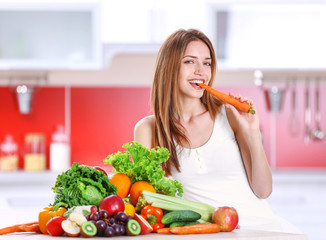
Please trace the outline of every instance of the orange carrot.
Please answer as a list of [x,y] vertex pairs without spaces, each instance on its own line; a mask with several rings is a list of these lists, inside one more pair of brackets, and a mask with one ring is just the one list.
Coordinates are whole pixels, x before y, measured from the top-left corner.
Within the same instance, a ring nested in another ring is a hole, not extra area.
[[197,224],[185,226],[177,227],[172,227],[170,230],[171,233],[178,234],[201,234],[216,233],[220,232],[220,226],[216,224],[211,223],[205,224]]
[[218,98],[223,101],[232,105],[239,110],[243,111],[248,113],[255,114],[255,110],[253,109],[251,105],[246,102],[242,102],[237,99],[236,98],[219,91],[214,89],[211,87],[207,85],[202,83],[198,83],[199,86],[203,88],[208,92],[214,96]]
[[15,225],[8,227],[7,227],[0,229],[0,235],[2,235],[10,233],[19,232],[23,232],[22,228],[21,230],[20,228],[20,224],[16,225]]
[[32,226],[36,224],[38,224],[38,222],[30,222],[32,223],[18,224],[11,226],[0,229],[0,235],[8,234],[10,233],[21,232],[25,232],[25,230],[21,228],[23,228],[27,226]]
[[29,225],[24,224],[20,226],[20,230],[21,229],[26,232],[40,232],[40,228],[38,223],[33,224]]
[[160,228],[162,229],[158,229],[157,232],[157,233],[162,234],[171,234],[170,229],[172,228]]

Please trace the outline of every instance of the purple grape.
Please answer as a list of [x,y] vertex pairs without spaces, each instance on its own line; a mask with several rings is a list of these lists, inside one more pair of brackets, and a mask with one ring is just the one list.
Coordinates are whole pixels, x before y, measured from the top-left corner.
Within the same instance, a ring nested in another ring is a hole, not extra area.
[[117,218],[115,219],[121,222],[126,223],[127,221],[127,215],[123,212],[118,212],[115,218]]
[[117,236],[122,235],[120,233],[120,229],[119,224],[115,224],[117,223],[114,224],[110,226],[112,227],[114,231],[114,235]]
[[133,216],[127,215],[126,223],[130,220],[135,218],[131,217]]
[[125,235],[126,233],[126,226],[124,225],[120,225],[120,233],[121,235]]
[[95,225],[96,225],[96,221],[94,220],[88,220],[91,222]]
[[97,206],[93,205],[92,207],[91,205],[90,212],[92,213],[96,213],[97,211]]
[[103,236],[104,235],[104,231],[101,231],[97,230],[96,236]]
[[95,213],[91,213],[90,216],[90,220],[94,220],[95,221],[99,220],[100,217],[98,213],[97,212]]
[[110,218],[109,221],[110,225],[112,225],[116,223],[116,222],[115,218]]
[[109,217],[109,214],[107,210],[103,209],[102,208],[99,212],[100,217],[101,219],[105,219]]
[[104,231],[107,227],[107,223],[102,220],[98,220],[95,225],[96,225],[97,229],[100,231]]
[[108,226],[104,231],[104,234],[102,234],[106,237],[113,237],[115,234],[114,229],[112,227]]
[[90,214],[88,214],[85,216],[88,222],[90,219]]

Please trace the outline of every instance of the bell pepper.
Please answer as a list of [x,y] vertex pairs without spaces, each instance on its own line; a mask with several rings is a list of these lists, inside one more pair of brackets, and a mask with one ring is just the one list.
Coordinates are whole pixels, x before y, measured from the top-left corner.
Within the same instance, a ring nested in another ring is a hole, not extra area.
[[150,205],[146,205],[142,210],[141,212],[141,216],[146,219],[148,223],[152,226],[153,230],[153,232],[157,232],[157,230],[162,228],[166,225],[161,222],[162,216],[163,218],[163,213],[162,209],[158,208],[159,207],[154,207]]
[[48,234],[46,225],[49,220],[54,217],[59,216],[63,216],[63,215],[67,210],[68,204],[66,203],[59,202],[54,206],[44,207],[42,211],[39,212],[39,217],[38,215],[40,231],[44,234]]

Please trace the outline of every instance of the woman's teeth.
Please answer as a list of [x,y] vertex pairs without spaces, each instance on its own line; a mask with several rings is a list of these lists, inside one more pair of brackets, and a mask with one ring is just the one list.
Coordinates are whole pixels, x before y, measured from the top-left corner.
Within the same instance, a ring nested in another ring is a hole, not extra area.
[[188,82],[196,84],[203,83],[204,83],[204,81],[198,80],[193,80]]

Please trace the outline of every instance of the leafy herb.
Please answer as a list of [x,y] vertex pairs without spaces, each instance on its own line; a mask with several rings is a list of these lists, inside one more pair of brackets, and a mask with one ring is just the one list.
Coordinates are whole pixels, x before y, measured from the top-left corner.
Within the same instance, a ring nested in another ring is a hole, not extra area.
[[55,186],[52,188],[55,194],[55,200],[53,204],[54,205],[59,202],[67,203],[69,207],[85,205],[99,205],[100,201],[105,197],[117,193],[117,189],[114,185],[110,183],[108,178],[103,172],[99,171],[92,167],[84,165],[79,165],[78,163],[74,163],[71,168],[62,174],[58,175]]
[[164,177],[165,173],[162,168],[161,164],[169,159],[170,154],[168,149],[160,147],[154,148],[150,150],[143,146],[139,143],[133,141],[132,143],[125,143],[122,147],[126,149],[123,153],[119,151],[115,153],[108,156],[104,161],[105,164],[109,164],[113,166],[113,171],[117,173],[124,173],[130,178],[132,183],[134,183],[137,181],[146,181],[153,185],[153,186],[157,192],[162,192],[162,193],[174,196],[177,194],[181,197],[183,193],[183,189],[181,184],[176,180],[170,178]]

